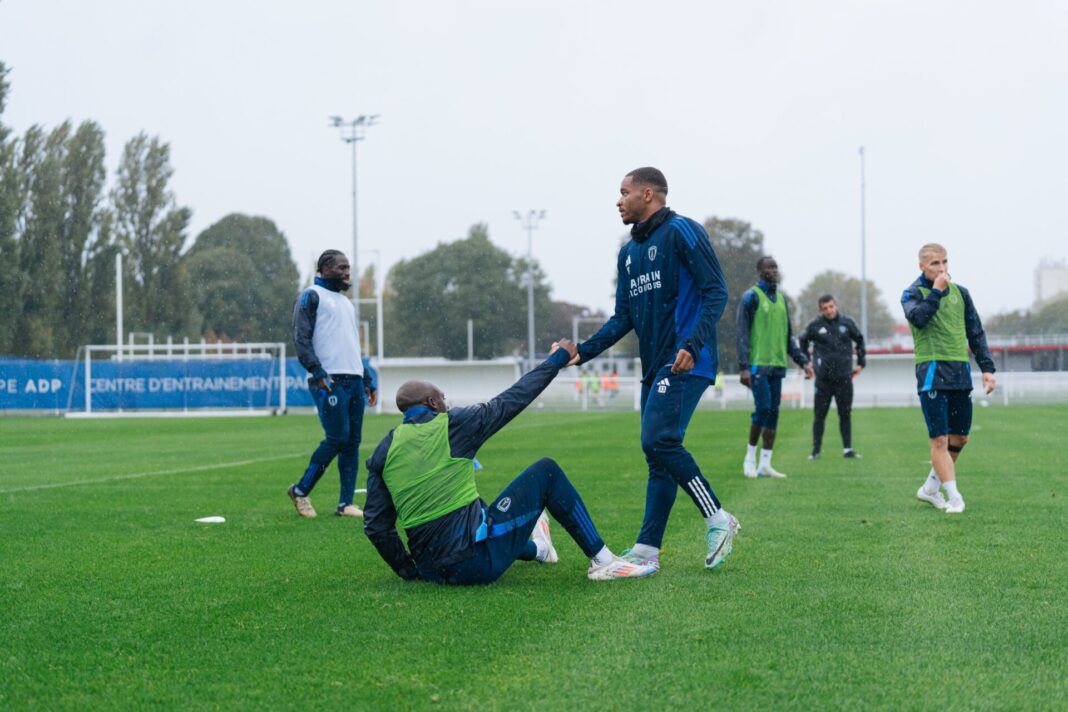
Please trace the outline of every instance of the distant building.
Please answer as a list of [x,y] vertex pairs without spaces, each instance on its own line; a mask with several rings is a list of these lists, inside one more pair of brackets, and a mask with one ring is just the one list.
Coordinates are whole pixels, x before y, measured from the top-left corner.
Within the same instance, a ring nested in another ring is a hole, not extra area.
[[1068,264],[1064,259],[1056,260],[1049,258],[1043,258],[1035,271],[1035,304],[1036,308],[1060,296],[1068,296]]

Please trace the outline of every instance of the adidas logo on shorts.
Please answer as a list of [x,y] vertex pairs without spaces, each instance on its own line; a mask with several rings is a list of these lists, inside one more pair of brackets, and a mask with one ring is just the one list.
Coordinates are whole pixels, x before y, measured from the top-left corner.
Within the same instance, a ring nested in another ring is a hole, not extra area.
[[669,378],[665,378],[657,383],[657,387],[658,393],[662,394],[666,393],[667,390],[670,385]]

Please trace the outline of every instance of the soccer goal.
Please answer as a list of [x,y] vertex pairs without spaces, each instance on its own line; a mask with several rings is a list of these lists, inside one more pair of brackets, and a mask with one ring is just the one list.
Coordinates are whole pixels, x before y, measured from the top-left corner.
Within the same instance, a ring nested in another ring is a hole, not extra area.
[[280,414],[286,412],[287,364],[285,343],[172,343],[169,339],[167,343],[93,344],[80,347],[74,368],[66,415],[70,417],[218,416],[251,416]]

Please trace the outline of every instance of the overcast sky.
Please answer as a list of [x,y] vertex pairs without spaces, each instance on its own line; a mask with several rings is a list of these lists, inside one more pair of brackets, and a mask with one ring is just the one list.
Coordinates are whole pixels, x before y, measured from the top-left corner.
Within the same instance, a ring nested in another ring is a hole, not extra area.
[[526,237],[511,211],[547,210],[534,239],[534,254],[550,276],[554,298],[611,310],[615,253],[623,229],[614,206],[621,177],[636,166],[655,165],[668,175],[671,208],[700,221],[712,215],[745,219],[762,231],[794,295],[824,268],[860,275],[860,145],[867,147],[868,273],[898,317],[897,296],[917,273],[915,250],[926,240],[946,243],[954,278],[971,289],[982,314],[1031,306],[1038,259],[1068,256],[1068,2],[1032,1],[698,2],[316,2],[0,0],[0,59],[9,66],[12,90],[3,122],[16,129],[92,118],[106,130],[112,173],[125,141],[142,130],[171,143],[176,199],[194,211],[190,237],[232,211],[268,216],[285,232],[303,275],[323,248],[351,249],[351,156],[327,116],[382,115],[359,146],[360,250],[378,250],[385,267],[465,235],[473,223],[488,222],[492,241],[515,255],[526,252]]

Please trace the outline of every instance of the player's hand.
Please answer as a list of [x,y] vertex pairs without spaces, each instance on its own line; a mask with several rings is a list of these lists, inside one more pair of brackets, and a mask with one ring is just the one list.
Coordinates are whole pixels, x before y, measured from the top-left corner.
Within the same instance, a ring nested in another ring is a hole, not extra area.
[[933,282],[933,288],[943,293],[947,288],[950,282],[950,280],[948,272],[942,272],[937,276]]
[[740,372],[739,377],[740,383],[749,389],[751,386],[751,374],[748,370],[744,370]]
[[996,380],[993,374],[984,372],[982,375],[982,381],[986,394],[992,394],[996,387]]
[[373,390],[367,387],[365,390],[367,397],[367,403],[372,406],[376,405],[378,400],[378,394],[377,390]]
[[564,338],[556,342],[554,342],[550,350],[550,356],[559,349],[564,349],[570,356],[567,366],[577,363],[579,356],[576,345],[568,339]]
[[851,378],[856,378],[863,370],[863,366],[856,365],[852,370]]
[[814,370],[811,364],[806,364],[803,368],[806,380],[812,380],[814,377]]
[[318,385],[320,389],[330,392],[333,381],[328,375],[318,381]]
[[689,372],[694,366],[694,360],[692,355],[687,349],[683,348],[678,351],[674,363],[672,364],[671,371],[674,374]]

